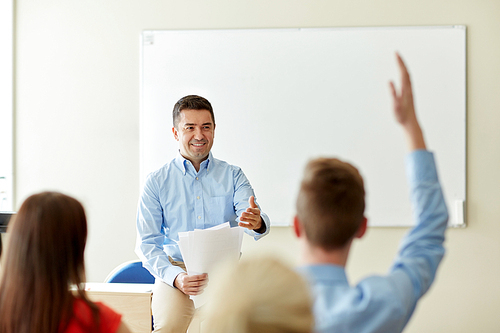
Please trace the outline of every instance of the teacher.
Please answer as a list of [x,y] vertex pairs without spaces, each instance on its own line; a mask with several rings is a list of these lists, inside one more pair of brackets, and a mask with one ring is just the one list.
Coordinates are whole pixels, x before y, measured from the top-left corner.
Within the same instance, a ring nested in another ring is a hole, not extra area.
[[213,109],[209,101],[202,97],[193,94],[180,99],[174,106],[172,131],[175,138],[179,143],[179,152],[175,158],[148,176],[139,200],[137,218],[137,237],[136,251],[144,265],[156,278],[152,301],[152,308],[154,323],[154,332],[186,332],[194,312],[194,305],[189,296],[200,294],[209,282],[207,274],[187,275],[181,253],[177,244],[179,232],[191,231],[195,229],[206,229],[229,221],[232,227],[239,226],[246,228],[246,232],[258,240],[269,232],[270,224],[269,218],[260,209],[256,201],[254,192],[248,180],[240,168],[213,157],[211,152],[216,128]]

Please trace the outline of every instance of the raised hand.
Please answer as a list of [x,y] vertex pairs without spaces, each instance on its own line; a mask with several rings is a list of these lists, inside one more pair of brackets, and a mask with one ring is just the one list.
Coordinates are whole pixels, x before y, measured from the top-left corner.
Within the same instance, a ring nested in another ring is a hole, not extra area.
[[399,54],[396,54],[397,60],[401,75],[401,92],[397,92],[393,82],[390,82],[390,89],[392,94],[393,100],[394,115],[398,123],[401,124],[407,136],[410,150],[422,149],[426,149],[426,147],[422,132],[415,113],[413,98],[412,87],[409,73],[404,63]]

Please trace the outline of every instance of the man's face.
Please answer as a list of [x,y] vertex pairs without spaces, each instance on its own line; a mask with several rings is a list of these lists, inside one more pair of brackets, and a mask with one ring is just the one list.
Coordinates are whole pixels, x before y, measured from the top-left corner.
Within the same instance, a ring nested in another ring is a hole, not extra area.
[[213,144],[215,126],[210,113],[208,110],[196,110],[186,109],[180,112],[180,118],[177,127],[173,127],[172,129],[175,139],[179,142],[181,155],[192,162],[193,164],[197,165],[207,158]]

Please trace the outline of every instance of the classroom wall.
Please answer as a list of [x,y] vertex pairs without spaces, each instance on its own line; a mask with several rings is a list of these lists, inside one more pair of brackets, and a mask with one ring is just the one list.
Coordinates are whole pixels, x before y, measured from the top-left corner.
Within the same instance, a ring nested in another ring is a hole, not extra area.
[[[114,267],[124,261],[136,258],[134,253],[136,205],[139,193],[139,142],[140,32],[146,29],[185,29],[429,25],[462,24],[468,26],[468,155],[467,228],[448,230],[446,244],[448,252],[433,287],[420,304],[406,332],[496,332],[500,326],[497,310],[500,306],[500,244],[499,240],[500,222],[500,175],[497,171],[500,164],[500,93],[500,19],[500,0],[470,0],[221,0],[155,1],[107,0],[16,0],[15,5],[15,181],[17,208],[28,195],[43,190],[59,190],[74,196],[83,202],[87,210],[90,232],[86,257],[88,281],[102,281]],[[363,240],[355,244],[348,267],[352,283],[369,273],[384,273],[389,266],[405,229],[371,228]],[[244,257],[260,252],[272,252],[294,265],[298,262],[297,245],[290,228],[273,228],[269,236],[256,243],[248,237],[244,243]],[[166,118],[165,131],[171,130]]]

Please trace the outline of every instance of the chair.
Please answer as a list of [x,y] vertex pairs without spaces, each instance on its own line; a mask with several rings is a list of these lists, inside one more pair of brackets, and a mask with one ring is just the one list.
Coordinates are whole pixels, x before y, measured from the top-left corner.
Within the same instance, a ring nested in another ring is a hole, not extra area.
[[151,284],[155,284],[155,279],[153,275],[146,269],[142,266],[142,262],[139,260],[135,260],[126,262],[118,266],[106,277],[105,282],[108,283],[130,283]]
[[[142,266],[142,262],[139,260],[132,260],[124,263],[118,266],[106,277],[105,282],[108,283],[130,283],[151,284],[155,284],[155,279],[153,275],[146,269]],[[192,321],[188,330],[188,333],[199,333],[201,325],[201,319],[195,315]],[[154,326],[154,321],[152,317],[152,329]]]
[[[111,271],[105,279],[105,283],[126,283],[149,284],[154,284],[155,280],[154,276],[146,269],[142,266],[142,262],[139,260],[131,260],[133,261],[128,261],[121,264]],[[151,324],[151,330],[153,330],[154,325],[154,321],[152,317]]]

